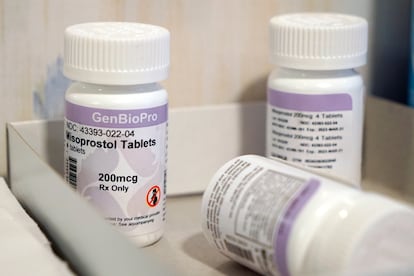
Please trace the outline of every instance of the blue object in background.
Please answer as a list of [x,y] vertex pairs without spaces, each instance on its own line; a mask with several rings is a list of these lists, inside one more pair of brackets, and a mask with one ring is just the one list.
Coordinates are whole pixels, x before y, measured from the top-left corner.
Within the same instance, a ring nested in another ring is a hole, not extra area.
[[409,85],[408,104],[412,107],[414,107],[414,73],[413,69],[414,63],[413,65],[414,59],[414,5],[412,5],[411,8],[411,31],[410,38],[411,53],[409,59]]
[[392,1],[386,0],[376,0],[374,5],[372,30],[371,53],[369,53],[371,60],[371,77],[370,81],[371,85],[370,90],[371,94],[377,96],[396,102],[407,104],[409,89],[410,44],[411,6],[411,0],[396,0]]
[[36,118],[47,119],[62,119],[64,112],[64,98],[65,92],[71,83],[72,82],[63,75],[63,60],[60,56],[56,58],[54,63],[48,66],[47,70],[47,74],[45,83],[39,88],[33,91],[33,108],[34,114]]

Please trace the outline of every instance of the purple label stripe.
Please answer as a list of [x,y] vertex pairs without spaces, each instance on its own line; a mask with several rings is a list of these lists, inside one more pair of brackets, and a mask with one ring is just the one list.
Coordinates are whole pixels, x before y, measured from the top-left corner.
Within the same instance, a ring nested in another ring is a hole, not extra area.
[[292,110],[301,111],[316,112],[341,111],[352,110],[352,99],[350,95],[345,93],[335,94],[329,94],[317,95],[289,93],[268,89],[268,101],[272,106]]
[[280,272],[282,276],[288,276],[290,275],[288,267],[287,258],[287,248],[290,234],[296,218],[309,200],[315,193],[320,185],[319,181],[315,179],[311,179],[306,185],[303,189],[294,199],[289,206],[284,214],[281,222],[279,227],[276,231],[276,237],[274,243],[275,253],[274,257],[274,261],[277,265]]
[[168,118],[168,104],[156,107],[143,109],[135,109],[117,110],[94,108],[80,106],[66,101],[65,110],[66,108],[66,118],[71,121],[85,125],[106,128],[135,128],[153,126],[166,122]]

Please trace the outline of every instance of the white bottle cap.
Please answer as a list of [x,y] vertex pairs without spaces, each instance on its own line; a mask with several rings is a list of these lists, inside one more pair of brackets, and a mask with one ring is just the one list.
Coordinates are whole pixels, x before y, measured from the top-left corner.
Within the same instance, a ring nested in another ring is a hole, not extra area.
[[312,259],[308,264],[312,267],[307,271],[320,271],[331,273],[325,275],[333,275],[340,270],[347,273],[346,275],[377,275],[373,272],[383,272],[391,271],[396,268],[411,265],[414,254],[414,231],[414,213],[412,209],[402,204],[374,194],[361,194],[358,200],[348,199],[345,208],[336,210],[334,216],[329,216],[321,226],[320,232],[313,240],[310,255]]
[[166,79],[168,75],[170,56],[169,51],[170,37],[168,29],[157,26],[137,23],[117,22],[97,22],[95,23],[87,23],[70,26],[65,30],[64,51],[64,74],[71,79],[84,82],[100,84],[125,85],[148,83],[160,81]]
[[368,27],[367,21],[359,17],[348,15],[329,13],[299,13],[277,16],[273,17],[270,21],[270,38],[271,58],[272,62],[280,66],[297,69],[310,70],[327,70],[348,69],[360,66],[366,63]]

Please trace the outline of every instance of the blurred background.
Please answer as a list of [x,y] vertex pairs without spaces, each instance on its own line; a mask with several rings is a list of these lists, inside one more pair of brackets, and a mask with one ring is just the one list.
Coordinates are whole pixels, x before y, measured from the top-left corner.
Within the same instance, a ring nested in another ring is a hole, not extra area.
[[409,96],[411,0],[224,0],[48,0],[0,0],[0,87],[1,91],[0,112],[0,175],[6,175],[6,145],[5,122],[38,119],[60,119],[63,115],[63,95],[70,82],[62,74],[63,31],[67,26],[78,23],[96,21],[130,21],[154,24],[166,27],[171,31],[171,75],[163,84],[169,93],[171,107],[201,106],[250,101],[265,100],[266,90],[266,78],[273,67],[268,60],[268,22],[271,17],[278,14],[303,11],[338,12],[362,16],[368,20],[370,31],[368,64],[359,70],[364,77],[368,94],[375,95],[403,104],[413,102]]

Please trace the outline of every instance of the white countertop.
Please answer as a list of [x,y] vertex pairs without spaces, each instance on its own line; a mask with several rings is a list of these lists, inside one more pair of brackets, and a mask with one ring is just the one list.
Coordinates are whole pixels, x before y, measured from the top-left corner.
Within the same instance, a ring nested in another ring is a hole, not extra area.
[[201,195],[194,195],[192,196],[185,196],[169,197],[167,200],[167,226],[163,238],[155,244],[144,249],[146,251],[154,254],[168,265],[176,269],[176,274],[181,275],[257,275],[256,273],[231,260],[209,245],[202,233],[201,224]]

